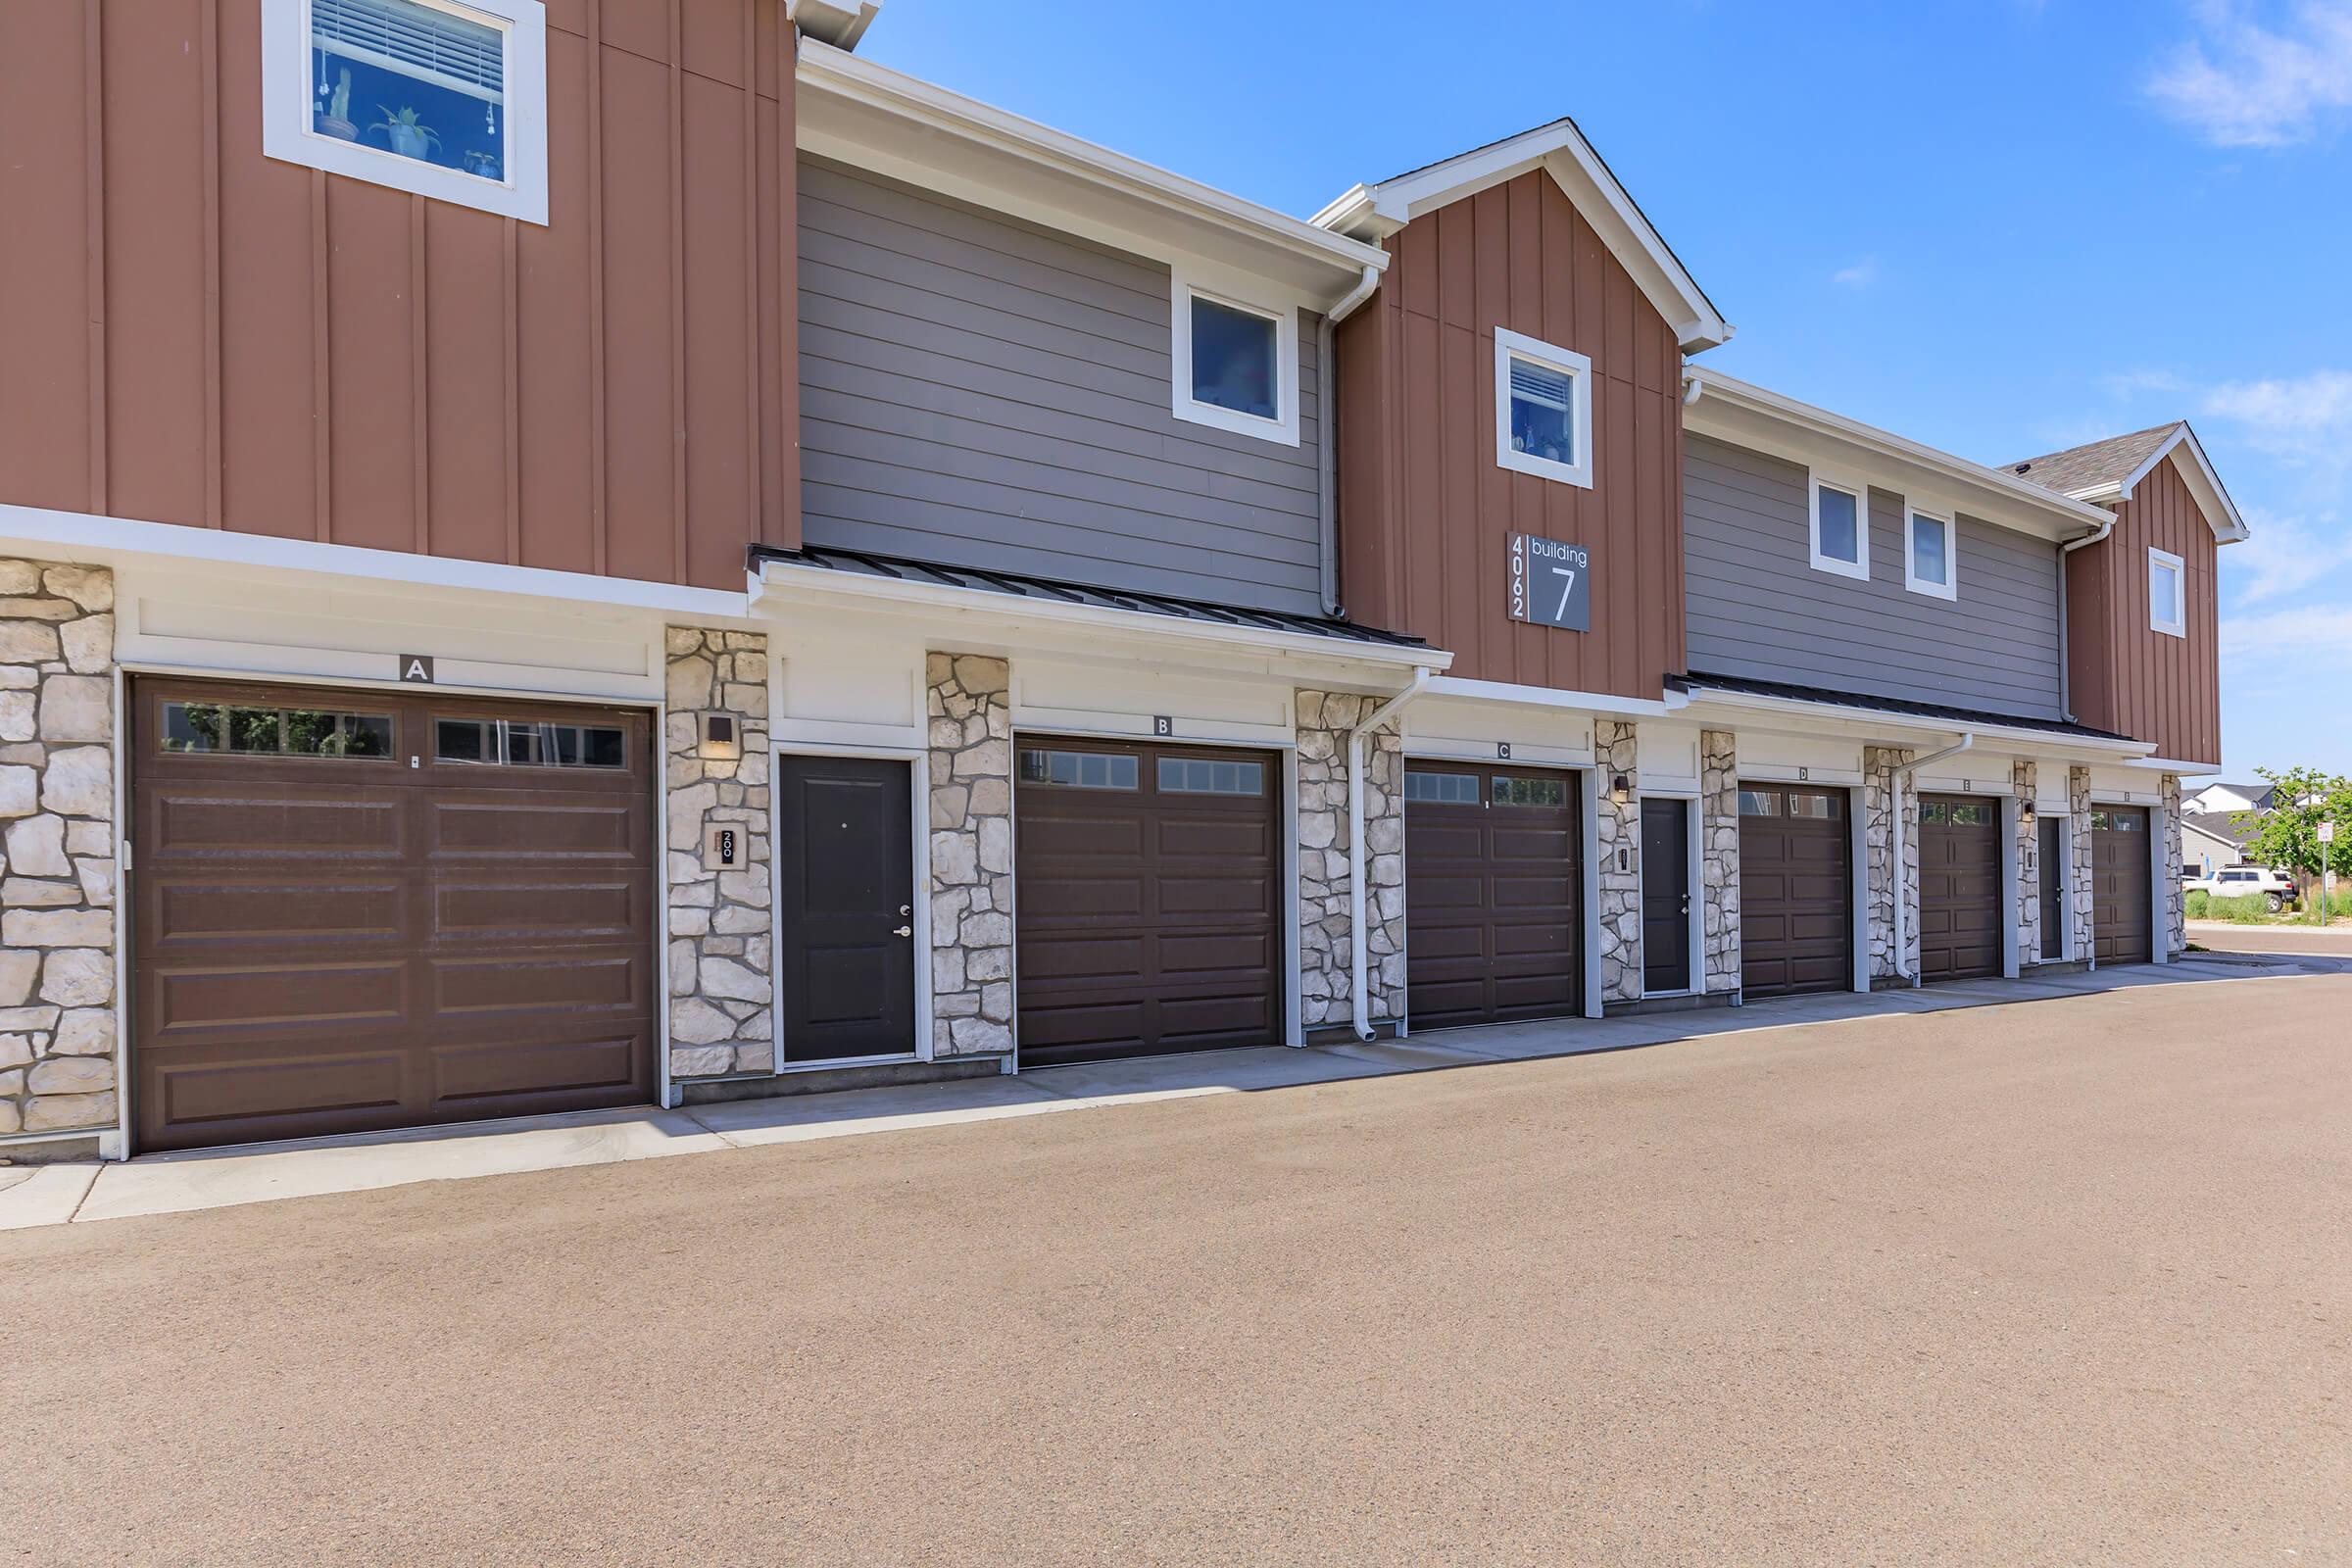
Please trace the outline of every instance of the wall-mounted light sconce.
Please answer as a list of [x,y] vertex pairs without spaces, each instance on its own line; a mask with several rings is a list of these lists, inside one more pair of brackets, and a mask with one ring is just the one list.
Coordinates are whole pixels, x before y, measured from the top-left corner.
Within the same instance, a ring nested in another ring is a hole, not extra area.
[[702,754],[705,759],[723,760],[736,760],[741,759],[741,742],[736,718],[733,714],[713,712],[704,716]]
[[2036,809],[2034,804],[2029,801],[2021,805],[2021,817],[2024,824],[2029,827],[2034,824],[2036,817]]
[[1630,803],[1632,792],[1632,781],[1630,775],[1619,772],[1612,777],[1611,796],[1613,803],[1623,806]]

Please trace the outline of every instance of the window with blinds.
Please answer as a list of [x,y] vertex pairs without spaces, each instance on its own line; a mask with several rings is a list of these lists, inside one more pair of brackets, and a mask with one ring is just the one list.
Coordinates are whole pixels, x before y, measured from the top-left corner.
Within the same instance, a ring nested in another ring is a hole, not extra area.
[[310,45],[315,67],[313,127],[317,133],[492,181],[507,179],[507,86],[509,30],[466,11],[419,0],[310,0]]
[[1496,332],[1497,460],[1502,467],[1587,488],[1592,484],[1591,363],[1588,357],[1498,328]]

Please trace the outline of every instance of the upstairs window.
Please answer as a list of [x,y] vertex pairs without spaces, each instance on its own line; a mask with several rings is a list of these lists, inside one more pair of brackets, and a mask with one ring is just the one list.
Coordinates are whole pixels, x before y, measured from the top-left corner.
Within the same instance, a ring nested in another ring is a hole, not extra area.
[[1866,487],[1858,484],[1815,474],[1809,477],[1810,552],[1813,568],[1864,580],[1868,580]]
[[1297,311],[1268,301],[1244,299],[1230,289],[1211,290],[1180,272],[1173,277],[1173,413],[1181,419],[1294,446],[1299,444]]
[[2179,556],[2151,548],[2149,552],[2149,579],[2150,624],[2152,630],[2178,637],[2185,637],[2184,561]]
[[545,22],[543,0],[264,0],[264,148],[269,157],[541,224],[547,221]]
[[1495,373],[1497,463],[1505,468],[1586,488],[1593,486],[1592,374],[1590,358],[1498,327],[1495,332]]
[[1956,518],[1950,514],[1940,515],[1918,508],[1906,506],[1906,590],[1948,599],[1956,599]]

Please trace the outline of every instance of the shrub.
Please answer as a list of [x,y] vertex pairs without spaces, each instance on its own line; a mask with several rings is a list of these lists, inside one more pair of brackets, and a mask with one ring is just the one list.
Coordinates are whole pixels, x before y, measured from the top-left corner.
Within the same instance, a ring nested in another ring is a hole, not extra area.
[[2207,890],[2197,889],[2186,892],[2184,910],[2185,917],[2192,919],[2203,919],[2208,917],[2208,909],[2211,897]]
[[2209,918],[2224,920],[2233,923],[2258,923],[2267,920],[2268,916],[2264,895],[2249,894],[2230,897],[2217,897],[2209,900]]

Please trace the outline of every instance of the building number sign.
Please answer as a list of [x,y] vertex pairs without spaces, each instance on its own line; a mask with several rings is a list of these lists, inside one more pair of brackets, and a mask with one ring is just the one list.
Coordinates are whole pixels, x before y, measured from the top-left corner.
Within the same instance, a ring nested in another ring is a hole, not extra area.
[[1508,562],[1508,605],[1511,619],[1581,632],[1590,630],[1590,553],[1583,547],[1529,534],[1511,535]]

